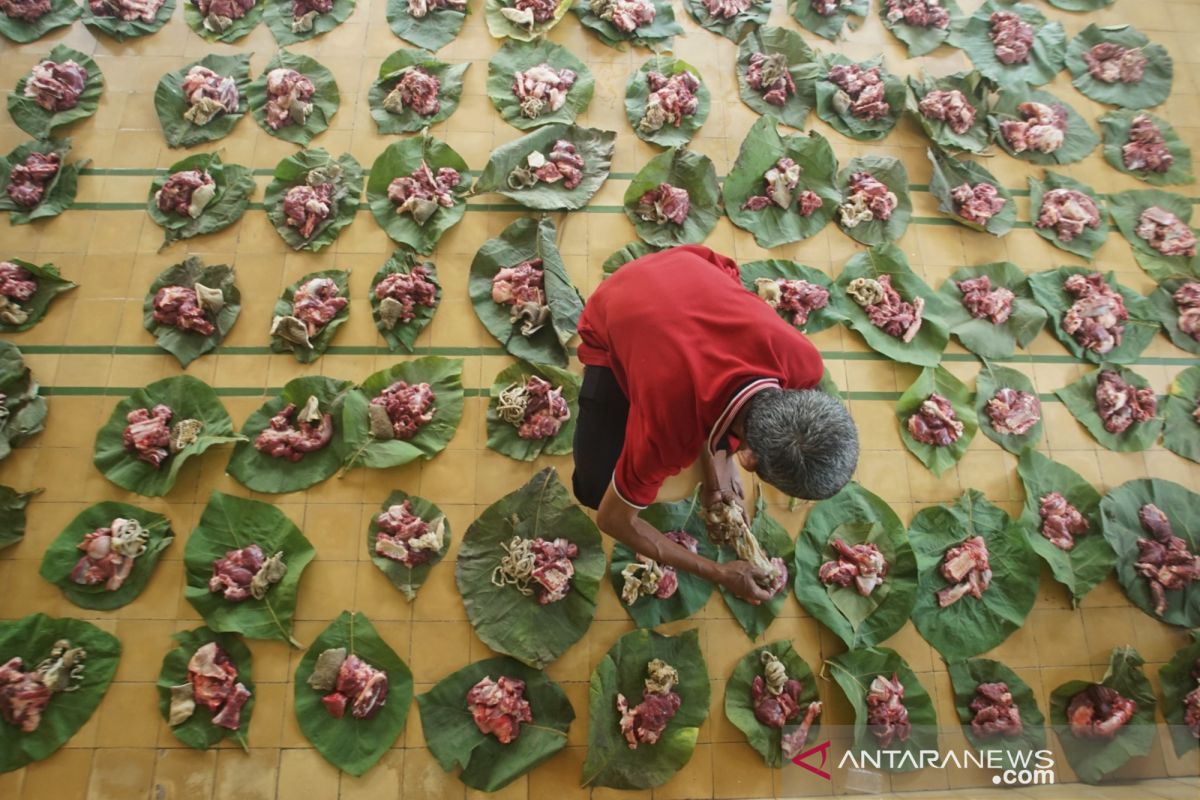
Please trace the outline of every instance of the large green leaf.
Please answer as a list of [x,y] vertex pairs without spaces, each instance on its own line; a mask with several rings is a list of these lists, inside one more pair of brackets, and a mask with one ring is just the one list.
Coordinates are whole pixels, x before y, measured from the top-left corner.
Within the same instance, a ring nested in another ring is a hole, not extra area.
[[837,223],[844,233],[859,243],[872,247],[898,241],[905,233],[910,220],[912,208],[906,171],[901,161],[889,156],[864,156],[851,159],[837,175],[837,185],[845,202],[849,197],[849,179],[854,173],[862,171],[868,172],[897,196],[897,205],[888,220],[872,219],[849,228],[843,224],[839,213]]
[[[708,716],[710,698],[709,675],[699,643],[698,629],[692,629],[672,637],[641,629],[626,634],[617,641],[592,672],[589,689],[589,725],[587,757],[583,767],[582,782],[585,786],[605,786],[617,789],[645,789],[662,785],[691,759],[700,727]],[[659,740],[653,745],[645,744],[631,750],[619,729],[620,716],[616,707],[617,693],[624,694],[631,708],[642,701],[647,663],[658,658],[678,670],[679,682],[674,690],[681,700],[680,708],[667,724]]]
[[[1039,165],[1059,165],[1073,163],[1084,158],[1094,150],[1099,143],[1099,138],[1087,119],[1082,116],[1071,106],[1049,92],[1038,90],[1031,90],[1027,87],[1008,87],[1001,90],[988,118],[995,139],[1008,154],[1023,161]],[[1015,153],[1000,131],[1000,121],[1007,119],[1020,119],[1018,105],[1025,102],[1034,102],[1053,107],[1062,107],[1068,113],[1063,144],[1051,153],[1043,153],[1033,149]]]
[[[237,222],[249,205],[249,198],[256,188],[251,169],[234,164],[222,165],[219,153],[192,155],[170,166],[167,174],[158,178],[152,183],[148,197],[147,211],[150,218],[164,230],[163,248],[175,241],[222,230]],[[195,170],[208,174],[214,181],[216,193],[197,218],[159,210],[155,197],[173,173]]]
[[623,51],[627,42],[653,50],[668,49],[672,46],[674,35],[685,33],[676,20],[671,0],[649,0],[655,11],[655,17],[651,22],[637,27],[634,31],[626,33],[609,22],[592,13],[589,7],[589,0],[576,0],[571,10],[578,18],[583,27],[593,32],[604,45]]
[[[869,0],[853,0],[847,3],[839,3],[833,15],[825,16],[817,13],[812,7],[811,0],[787,0],[788,12],[805,29],[830,41],[835,41],[840,38],[847,27],[852,31],[858,28],[869,11]],[[852,22],[848,18],[852,15],[858,19]]]
[[1200,282],[1200,280],[1184,278],[1168,278],[1161,282],[1156,290],[1149,295],[1148,299],[1152,311],[1162,326],[1166,334],[1175,346],[1194,354],[1200,354],[1200,341],[1189,334],[1183,332],[1179,327],[1179,317],[1180,311],[1173,298],[1173,294],[1184,284],[1190,282]]
[[[118,403],[107,422],[96,434],[93,463],[107,479],[121,488],[146,496],[162,496],[171,490],[185,462],[215,445],[240,442],[242,438],[234,432],[231,420],[215,391],[205,382],[188,375],[179,375],[157,381],[136,390],[127,398]],[[136,454],[124,448],[123,437],[128,414],[139,409],[150,409],[159,404],[166,404],[174,413],[171,424],[190,419],[201,421],[203,427],[197,439],[169,457],[159,468],[137,458]]]
[[[340,412],[340,425],[344,430],[348,445],[343,470],[359,465],[370,468],[388,468],[402,465],[419,458],[428,460],[443,450],[453,437],[461,421],[463,408],[462,359],[437,356],[426,356],[397,364],[369,375],[359,387],[348,395]],[[434,395],[433,419],[421,426],[411,439],[379,440],[370,435],[368,403],[398,381],[403,381],[410,385],[428,382]]]
[[[402,349],[410,353],[414,350],[417,337],[431,321],[442,297],[442,289],[437,277],[436,267],[432,262],[422,261],[409,251],[398,248],[376,273],[372,281],[369,297],[374,321],[378,330],[388,345],[389,351],[396,352]],[[428,281],[436,287],[433,307],[415,305],[413,309],[413,319],[407,322],[397,322],[393,328],[388,329],[382,319],[380,311],[380,300],[376,294],[376,287],[388,276],[394,274],[408,274],[418,265],[425,269]]]
[[[596,593],[606,566],[600,534],[594,523],[572,500],[551,466],[535,474],[527,484],[490,505],[469,527],[460,546],[456,568],[456,580],[470,623],[481,640],[491,649],[542,670],[583,637],[596,611]],[[501,548],[513,538],[554,540],[561,537],[578,546],[578,555],[573,561],[574,572],[566,598],[547,605],[540,605],[534,595],[524,595],[514,586],[496,586],[491,579],[505,551]]]
[[[796,328],[805,333],[816,333],[840,322],[845,322],[847,318],[844,306],[846,300],[841,293],[836,289],[828,276],[819,270],[793,261],[780,259],[770,259],[745,263],[740,266],[740,272],[743,284],[747,290],[757,293],[755,282],[759,278],[794,280],[803,280],[820,286],[830,293],[829,304],[822,308],[811,311],[805,325]],[[781,310],[777,311],[781,318],[791,322],[790,313]]]
[[[685,619],[700,611],[711,597],[713,584],[685,570],[677,569],[678,589],[670,598],[662,599],[649,595],[641,595],[631,606],[621,601],[622,606],[639,628],[653,628],[663,623]],[[700,486],[688,498],[672,503],[654,503],[639,513],[640,517],[660,532],[681,531],[695,538],[699,555],[715,562],[719,553],[709,540],[700,502]],[[621,596],[624,584],[622,572],[630,563],[637,561],[637,553],[622,543],[614,543],[609,573],[612,587],[617,597]]]
[[[1060,22],[1049,22],[1044,15],[1033,6],[1025,3],[1010,4],[1001,0],[988,0],[955,34],[956,43],[965,52],[979,72],[999,84],[1016,88],[1041,85],[1050,82],[1063,67],[1066,54],[1066,35]],[[1014,13],[1033,28],[1035,37],[1027,59],[1024,63],[1003,64],[996,55],[994,45],[989,36],[991,15],[999,10]]]
[[[292,637],[293,618],[301,574],[317,553],[310,542],[283,512],[270,503],[248,499],[213,491],[196,528],[189,535],[183,556],[186,576],[185,598],[215,632],[238,632],[247,638],[285,641],[296,647],[302,646]],[[262,600],[250,597],[240,602],[227,601],[221,593],[210,591],[209,584],[215,561],[224,557],[228,551],[247,547],[256,543],[267,557],[282,552],[287,569],[282,579],[270,587]]]
[[[631,76],[626,86],[625,101],[626,118],[639,139],[664,147],[685,145],[694,137],[707,118],[710,110],[711,95],[698,70],[686,62],[656,52],[653,58],[643,63]],[[649,72],[657,72],[668,78],[687,72],[701,82],[695,93],[698,102],[696,111],[692,115],[683,116],[678,126],[668,122],[656,131],[648,132],[642,130],[639,125],[647,111],[649,98],[651,93],[647,78]]]
[[440,508],[429,500],[409,494],[401,490],[394,490],[381,505],[381,512],[386,512],[391,506],[403,504],[407,500],[410,504],[411,512],[433,527],[439,524],[443,527],[443,547],[428,560],[411,568],[400,561],[377,554],[375,548],[379,527],[377,523],[378,515],[372,515],[367,534],[366,543],[371,560],[409,601],[414,600],[417,592],[424,583],[433,567],[446,555],[451,539],[451,528]]
[[1119,729],[1112,739],[1079,738],[1070,732],[1066,712],[1071,699],[1093,684],[1089,681],[1077,680],[1068,681],[1055,689],[1050,698],[1051,723],[1072,769],[1083,782],[1096,784],[1106,775],[1122,767],[1132,758],[1149,754],[1157,734],[1155,719],[1156,697],[1141,667],[1145,662],[1134,648],[1126,646],[1113,649],[1108,669],[1100,683],[1136,702],[1136,708],[1129,722]]
[[26,669],[33,669],[48,657],[58,640],[67,639],[73,647],[83,647],[87,654],[82,678],[74,691],[55,694],[44,711],[38,729],[24,734],[16,725],[0,724],[0,773],[12,771],[32,762],[46,759],[70,739],[88,721],[106,693],[116,671],[122,648],[118,638],[85,621],[69,618],[52,618],[40,612],[20,619],[0,621],[0,651],[6,660],[20,656]]
[[[986,232],[998,237],[1005,235],[1011,231],[1016,221],[1016,205],[1012,195],[991,172],[978,162],[950,157],[935,148],[929,148],[926,153],[932,165],[932,174],[930,182],[930,192],[938,201],[938,209],[960,224],[973,230]],[[982,184],[988,184],[996,188],[999,196],[1004,202],[1003,207],[982,225],[964,218],[959,212],[958,206],[951,195],[952,190],[966,183],[972,187]]]
[[911,58],[925,55],[932,52],[948,41],[954,30],[962,26],[965,21],[962,10],[953,0],[941,0],[938,4],[950,14],[949,24],[943,30],[933,26],[919,26],[907,24],[902,18],[897,22],[892,22],[888,16],[888,6],[886,2],[879,2],[879,15],[882,23],[893,35],[907,46],[907,54]]
[[349,278],[349,270],[330,269],[308,274],[284,288],[283,294],[277,299],[273,311],[274,316],[293,316],[295,294],[300,287],[315,279],[324,278],[330,279],[337,285],[338,297],[346,299],[347,303],[310,340],[311,347],[289,341],[278,335],[271,335],[270,346],[272,351],[278,353],[292,353],[298,362],[307,364],[313,362],[323,354],[332,342],[338,328],[348,319],[350,311]]
[[38,488],[25,492],[19,492],[10,487],[0,485],[0,550],[17,543],[23,539],[26,527],[26,517],[25,510],[31,499],[45,490]]
[[[509,198],[527,208],[538,210],[576,210],[585,206],[608,178],[617,134],[612,131],[561,124],[553,124],[541,127],[517,140],[497,147],[471,190],[472,194],[495,192]],[[531,187],[514,188],[507,182],[514,169],[526,167],[528,157],[535,152],[546,156],[559,140],[571,142],[584,162],[582,179],[574,189],[567,189],[563,182],[546,183],[539,181]]]
[[1033,395],[1037,398],[1038,393],[1029,377],[1024,373],[1012,368],[995,365],[985,360],[983,367],[976,377],[975,410],[979,428],[987,437],[1007,451],[1019,456],[1026,449],[1035,449],[1042,441],[1043,421],[1040,415],[1036,423],[1024,434],[1002,433],[995,429],[987,412],[987,404],[1001,390],[1007,388]]
[[683,0],[684,7],[697,24],[709,31],[729,39],[736,43],[767,22],[771,8],[771,0],[751,0],[749,7],[730,18],[710,15],[702,0]]
[[[923,72],[919,78],[910,76],[908,80],[909,93],[906,102],[906,107],[911,116],[918,122],[932,142],[941,148],[951,151],[962,150],[978,154],[987,151],[991,143],[991,134],[987,121],[989,107],[990,83],[975,70],[938,77],[931,77]],[[935,90],[946,91],[960,91],[975,110],[976,114],[972,126],[962,134],[954,132],[945,121],[927,118],[919,109],[919,103],[926,95]]]
[[266,24],[280,47],[284,47],[309,40],[329,32],[347,20],[355,10],[357,0],[333,0],[331,10],[317,15],[312,21],[310,30],[304,31],[293,31],[293,0],[259,0],[260,4],[266,4],[264,16]]
[[[540,671],[505,657],[496,657],[473,663],[443,678],[431,690],[417,698],[426,745],[446,772],[461,766],[459,777],[467,786],[483,792],[497,791],[550,758],[566,746],[568,729],[576,714],[562,688]],[[498,680],[502,677],[523,681],[525,685],[524,698],[529,704],[532,722],[521,723],[518,737],[507,744],[479,730],[466,701],[467,693],[484,678]]]
[[97,110],[104,83],[102,73],[92,58],[81,52],[60,44],[51,50],[44,60],[59,63],[73,61],[85,70],[87,75],[83,90],[72,108],[56,112],[48,111],[37,104],[34,98],[24,96],[24,91],[29,79],[29,74],[22,76],[8,97],[7,106],[14,123],[23,130],[38,139],[49,138],[55,128],[92,116]]
[[[439,60],[426,50],[399,49],[385,59],[379,70],[379,78],[371,85],[368,95],[371,116],[381,134],[413,133],[449,118],[458,107],[463,88],[463,78],[471,62],[455,64]],[[397,113],[384,108],[384,100],[407,71],[413,68],[420,69],[439,81],[439,109],[433,114],[426,117],[407,105]]]
[[[1076,607],[1085,595],[1108,576],[1116,561],[1116,555],[1100,531],[1100,493],[1080,475],[1069,467],[1030,449],[1021,453],[1018,463],[1018,474],[1024,487],[1025,501],[1019,521],[1032,548],[1049,566],[1056,580],[1066,588],[1071,596],[1072,606]],[[1057,547],[1041,534],[1042,520],[1039,511],[1041,499],[1052,492],[1058,492],[1087,520],[1089,528],[1085,533],[1076,535],[1074,547],[1067,552]]]
[[139,18],[127,22],[115,16],[99,16],[93,13],[88,3],[82,3],[82,17],[84,25],[93,30],[104,34],[117,42],[121,42],[155,33],[169,22],[175,10],[176,0],[165,0],[152,21],[146,23]]
[[[1195,180],[1192,170],[1192,159],[1190,147],[1182,141],[1172,125],[1166,119],[1144,111],[1125,109],[1116,109],[1099,118],[1103,139],[1103,154],[1106,161],[1116,169],[1152,185],[1159,186],[1171,184],[1190,184]],[[1126,167],[1122,148],[1130,139],[1130,132],[1134,119],[1140,116],[1146,116],[1161,132],[1166,146],[1174,161],[1167,170],[1160,172],[1145,170],[1134,171]]]
[[[488,64],[487,94],[493,105],[505,121],[519,129],[525,130],[549,123],[574,123],[577,116],[585,111],[593,98],[595,81],[589,68],[564,47],[544,39],[525,42],[510,39],[504,43]],[[521,110],[521,105],[513,90],[514,75],[544,63],[558,70],[568,69],[576,74],[576,79],[568,91],[564,104],[556,111],[547,110],[535,117],[526,117]]]
[[1096,408],[1095,392],[1100,373],[1106,370],[1117,371],[1125,381],[1138,388],[1149,388],[1149,381],[1127,368],[1105,363],[1098,369],[1086,374],[1075,382],[1055,391],[1055,393],[1075,418],[1107,449],[1122,452],[1134,452],[1148,449],[1158,438],[1163,428],[1161,416],[1142,422],[1135,422],[1123,432],[1118,434],[1111,433],[1106,430]]
[[[940,315],[951,331],[968,350],[984,358],[1010,358],[1018,347],[1025,348],[1045,326],[1048,314],[1034,301],[1025,272],[1011,262],[1003,261],[962,268],[954,272],[939,288]],[[974,318],[964,306],[957,282],[987,276],[993,288],[1004,287],[1013,292],[1012,313],[1008,320],[998,325],[985,318]]]
[[515,5],[507,0],[485,0],[484,9],[485,19],[489,33],[496,38],[506,38],[522,41],[529,41],[543,38],[565,16],[571,5],[572,0],[557,0],[551,19],[544,22],[535,22],[528,28],[517,24],[503,15],[501,9],[510,8]]
[[[816,83],[816,114],[844,136],[860,141],[878,141],[887,136],[900,118],[905,105],[906,91],[904,81],[884,68],[881,56],[867,61],[855,62],[838,53],[821,56]],[[883,118],[871,120],[854,116],[848,108],[844,111],[838,111],[834,96],[842,90],[827,77],[831,69],[839,65],[856,65],[865,70],[878,66],[885,89],[885,101],[890,107],[889,113]]]
[[[1173,78],[1173,62],[1166,48],[1156,43],[1151,43],[1150,39],[1130,25],[1118,25],[1102,27],[1092,24],[1085,28],[1071,40],[1067,50],[1067,66],[1073,78],[1072,83],[1082,93],[1093,100],[1126,108],[1144,108],[1160,105],[1170,95]],[[1131,83],[1107,83],[1094,78],[1089,71],[1083,55],[1100,43],[1112,43],[1126,48],[1139,50],[1146,59],[1144,74],[1141,80]]]
[[[808,115],[816,102],[815,84],[820,68],[816,54],[798,33],[782,27],[767,26],[750,31],[739,46],[736,70],[740,98],[749,108],[760,114],[771,114],[777,116],[783,124],[799,129],[805,128]],[[751,56],[756,53],[769,55],[781,54],[787,59],[788,69],[797,91],[789,95],[782,106],[767,102],[761,92],[749,85],[747,77]]]
[[36,20],[26,21],[10,17],[6,14],[0,14],[0,34],[15,43],[23,44],[35,41],[53,30],[71,25],[81,14],[81,8],[72,0],[52,0],[50,10]]
[[1193,366],[1180,373],[1170,385],[1169,393],[1165,399],[1163,446],[1180,456],[1196,462],[1200,462],[1200,418],[1196,417],[1200,395],[1200,366]]
[[[783,560],[789,580],[796,573],[795,546],[786,529],[768,514],[766,501],[760,488],[757,494],[754,517],[750,529],[752,534],[759,542],[769,559],[779,558]],[[784,585],[770,600],[757,604],[751,604],[721,586],[720,591],[731,613],[747,635],[753,640],[761,636],[781,612],[786,603],[789,583],[785,581]],[[723,546],[718,548],[718,562],[725,563],[739,560],[734,548]]]
[[[45,551],[39,572],[43,578],[59,587],[68,601],[82,608],[107,611],[123,607],[137,598],[146,587],[162,554],[173,540],[169,518],[132,505],[116,502],[103,502],[88,507],[75,517]],[[84,554],[79,547],[85,536],[98,529],[110,527],[116,518],[131,519],[141,524],[148,534],[145,551],[134,560],[132,570],[120,588],[110,591],[103,585],[81,585],[71,579],[71,572]]]
[[[973,747],[984,754],[997,753],[1009,756],[1005,764],[1020,764],[1025,759],[1032,759],[1034,752],[1046,749],[1045,718],[1038,706],[1034,690],[1012,670],[999,661],[979,658],[947,663],[955,699],[955,706],[964,734]],[[980,684],[997,682],[1006,684],[1019,714],[1022,730],[1014,736],[1000,735],[981,736],[970,726],[975,714],[970,707],[973,700],[977,697],[976,690]]]
[[[1104,245],[1109,231],[1108,218],[1103,200],[1091,187],[1064,174],[1044,170],[1042,181],[1029,175],[1028,180],[1030,192],[1029,207],[1034,229],[1037,234],[1058,248],[1079,256],[1090,262],[1099,248]],[[1096,206],[1099,213],[1099,220],[1097,228],[1084,227],[1082,231],[1069,241],[1064,241],[1059,238],[1054,226],[1038,227],[1036,223],[1039,217],[1045,194],[1056,189],[1066,189],[1078,191],[1089,197]]]
[[949,337],[948,331],[936,312],[938,305],[937,296],[909,266],[903,251],[892,244],[885,244],[857,254],[847,262],[835,283],[836,290],[844,294],[851,281],[861,277],[876,279],[885,274],[890,276],[892,286],[904,300],[911,302],[917,297],[925,298],[926,303],[921,328],[911,342],[905,343],[872,324],[863,308],[847,297],[842,307],[848,317],[850,326],[859,332],[871,347],[891,359],[920,366],[937,366]]
[[[443,141],[423,133],[418,137],[404,138],[388,146],[373,163],[366,184],[366,199],[377,222],[393,241],[421,253],[431,253],[444,232],[460,221],[466,210],[466,198],[469,189],[468,166],[454,149]],[[451,207],[440,206],[423,224],[418,224],[411,213],[398,213],[398,206],[388,198],[388,188],[393,180],[409,176],[424,164],[436,175],[440,168],[452,168],[460,174],[462,180],[451,192],[455,201]]]
[[640,240],[636,240],[621,247],[606,259],[602,266],[602,271],[606,277],[621,267],[630,262],[649,254],[661,251],[663,248],[648,244]]
[[1200,256],[1166,256],[1151,247],[1148,241],[1137,235],[1136,231],[1141,214],[1150,207],[1156,206],[1173,214],[1185,224],[1189,224],[1192,214],[1192,198],[1158,189],[1126,191],[1109,195],[1109,210],[1116,225],[1131,246],[1139,266],[1152,278],[1159,280],[1175,276],[1200,276]]
[[[881,642],[901,629],[910,616],[916,597],[918,577],[917,564],[903,524],[887,503],[855,482],[851,482],[832,498],[818,502],[811,509],[796,543],[794,588],[800,604],[851,648],[868,647]],[[834,557],[830,539],[837,537],[851,545],[870,541],[878,547],[890,564],[886,577],[867,598],[862,598],[853,587],[824,586],[818,579],[819,566]]]
[[[340,104],[340,93],[332,72],[312,58],[281,49],[276,52],[265,66],[261,74],[251,82],[247,90],[247,98],[252,113],[259,126],[269,135],[307,148],[313,138],[327,129]],[[277,68],[293,69],[306,77],[314,84],[315,91],[309,102],[314,106],[303,125],[289,124],[274,131],[267,123],[266,116],[267,90],[266,85],[268,73]]]
[[[343,420],[342,409],[352,391],[352,382],[318,376],[308,376],[291,380],[283,388],[279,396],[270,399],[248,418],[242,428],[243,440],[234,449],[226,469],[228,474],[253,491],[267,493],[281,493],[301,490],[327,479],[337,471],[356,442]],[[318,411],[332,415],[333,427],[332,441],[322,449],[304,454],[298,462],[271,456],[255,448],[254,443],[259,434],[269,426],[270,419],[290,403],[301,409],[311,395],[318,398]]]
[[74,203],[76,195],[78,176],[81,169],[90,163],[90,158],[68,163],[67,156],[71,148],[71,139],[55,140],[45,139],[21,144],[0,161],[0,186],[7,190],[13,167],[24,163],[27,157],[34,152],[45,154],[56,153],[60,159],[60,169],[46,186],[42,198],[37,205],[27,208],[17,205],[5,191],[0,197],[0,212],[8,211],[11,225],[26,224],[36,220],[54,217],[69,209]]
[[[895,411],[900,427],[900,435],[907,449],[938,477],[951,468],[963,457],[978,428],[973,395],[966,385],[944,367],[940,366],[925,368],[897,401]],[[957,440],[946,446],[927,444],[916,440],[908,430],[908,420],[934,392],[948,399],[956,417],[963,425],[963,432]]]
[[[181,263],[173,265],[160,273],[150,287],[143,304],[143,324],[146,330],[155,335],[157,345],[177,358],[181,366],[185,367],[198,357],[213,350],[221,343],[240,315],[240,292],[235,284],[234,269],[224,264],[205,266],[198,257],[192,256]],[[206,336],[194,331],[188,331],[156,322],[154,318],[154,300],[160,290],[169,286],[193,287],[197,283],[208,288],[220,290],[224,304],[213,320],[206,316],[214,325],[214,332]]]
[[[16,325],[0,321],[0,333],[13,333],[28,330],[37,324],[46,314],[52,301],[59,295],[78,287],[75,283],[62,277],[55,265],[51,263],[39,265],[16,258],[8,258],[7,262],[17,265],[31,274],[38,287],[29,299],[16,304],[27,314],[25,321]],[[8,302],[13,302],[11,297]]]
[[448,8],[432,9],[424,18],[415,18],[408,13],[408,0],[387,0],[386,17],[390,28],[395,35],[414,46],[432,51],[436,51],[456,37],[463,26],[467,12],[453,10]]
[[[556,244],[556,228],[553,221],[547,217],[536,219],[525,217],[517,220],[505,228],[498,237],[490,239],[476,253],[470,268],[469,294],[477,316],[491,334],[512,356],[535,363],[567,367],[566,343],[575,335],[583,304],[581,297],[568,277]],[[528,337],[521,334],[521,325],[511,321],[508,307],[492,301],[492,281],[501,269],[515,266],[530,259],[542,259],[544,289],[551,316],[550,322]]]
[[0,340],[0,394],[3,398],[0,403],[8,413],[0,422],[0,460],[8,456],[13,448],[43,430],[47,411],[46,399],[39,396],[39,387],[30,370],[24,363],[20,350],[9,342]]
[[1119,345],[1103,354],[1081,346],[1072,335],[1065,332],[1062,327],[1065,315],[1075,302],[1075,298],[1063,288],[1066,279],[1073,275],[1090,275],[1096,271],[1087,267],[1063,267],[1029,275],[1029,283],[1035,299],[1049,314],[1051,332],[1076,358],[1095,363],[1105,362],[1123,364],[1135,362],[1156,335],[1160,327],[1150,303],[1144,296],[1116,282],[1113,272],[1103,274],[1108,287],[1122,296],[1130,318],[1123,322],[1124,332]]
[[[829,142],[815,130],[806,135],[779,135],[774,115],[767,114],[760,118],[751,128],[740,148],[738,158],[723,182],[722,194],[726,211],[732,223],[754,234],[759,247],[769,248],[809,238],[819,233],[833,217],[841,201],[841,194],[834,182],[837,171],[837,161]],[[798,202],[785,209],[773,203],[758,211],[742,207],[750,196],[766,194],[767,190],[764,174],[782,157],[793,159],[801,168],[800,180],[795,189],[795,195],[806,190],[816,193],[824,203],[808,217],[800,215]]]
[[1196,662],[1200,657],[1200,634],[1193,632],[1193,642],[1186,647],[1179,650],[1170,661],[1159,670],[1159,683],[1162,691],[1163,713],[1177,758],[1185,759],[1190,751],[1200,746],[1200,739],[1192,735],[1185,722],[1185,697],[1196,690],[1198,683],[1193,674]]
[[[294,699],[297,722],[304,735],[322,756],[337,768],[353,776],[363,775],[391,748],[405,727],[413,696],[413,678],[411,670],[378,633],[364,613],[343,611],[314,641],[297,666],[294,681]],[[321,652],[339,647],[388,675],[388,697],[370,719],[357,719],[348,713],[339,719],[332,716],[321,703],[322,694],[307,684]]]
[[894,758],[898,765],[890,766],[891,758],[880,758],[883,771],[898,773],[912,771],[918,767],[916,758],[921,751],[937,750],[938,737],[936,711],[932,699],[903,658],[896,651],[882,647],[870,647],[865,649],[856,649],[829,659],[827,663],[835,679],[846,695],[855,713],[854,732],[854,750],[862,753],[865,758],[877,757],[881,750],[868,725],[867,697],[871,683],[879,676],[890,680],[894,675],[904,688],[903,702],[913,729],[907,741],[892,741],[887,750],[908,755]]
[[1156,613],[1147,578],[1140,574],[1135,566],[1141,555],[1137,540],[1154,538],[1141,525],[1138,514],[1141,507],[1153,503],[1168,516],[1175,536],[1183,539],[1190,554],[1200,552],[1200,524],[1197,520],[1197,510],[1200,506],[1200,495],[1179,484],[1163,479],[1154,478],[1128,481],[1109,491],[1100,504],[1103,534],[1117,555],[1117,576],[1129,599],[1148,615],[1168,624],[1189,628],[1200,628],[1200,585],[1188,582],[1181,588],[1166,591],[1166,608],[1163,614]]
[[[801,684],[799,703],[805,713],[809,704],[819,701],[815,678],[810,667],[796,651],[790,641],[783,639],[755,648],[738,662],[726,685],[724,703],[725,717],[746,736],[748,744],[762,756],[768,767],[778,769],[783,766],[782,751],[782,738],[785,730],[764,725],[756,719],[751,686],[755,678],[763,674],[762,653],[769,652],[781,661],[789,679],[798,680]],[[820,723],[814,722],[803,745],[817,740]],[[793,720],[792,724],[798,724],[799,720]]]
[[252,32],[262,20],[264,7],[268,0],[257,2],[238,19],[233,19],[223,31],[216,31],[206,26],[206,20],[201,14],[195,0],[184,0],[183,5],[185,22],[193,32],[210,43],[218,42],[231,43],[243,38]]
[[[623,198],[625,214],[633,224],[639,237],[649,244],[662,247],[701,242],[709,235],[720,217],[720,194],[714,165],[707,155],[681,147],[673,147],[649,160],[629,183]],[[636,210],[641,197],[647,192],[657,189],[663,183],[685,189],[689,196],[689,211],[682,225],[669,222],[662,224],[640,218]]]
[[[272,180],[264,193],[264,202],[269,220],[286,243],[295,250],[306,250],[317,252],[334,242],[341,231],[354,221],[363,187],[362,168],[350,153],[344,153],[335,159],[321,147],[301,151],[280,161],[275,168]],[[333,213],[316,225],[311,236],[303,238],[295,226],[288,226],[282,203],[289,189],[307,183],[310,173],[315,170],[323,170],[313,177],[315,182],[331,182],[334,187],[332,198],[336,203]]]
[[[189,147],[219,139],[230,133],[239,120],[244,116],[248,107],[249,77],[249,54],[231,55],[210,54],[175,71],[168,72],[159,80],[154,97],[155,108],[167,145],[172,148]],[[196,125],[183,117],[189,106],[181,88],[183,80],[192,66],[203,66],[223,76],[235,79],[239,95],[237,112],[233,113],[222,113],[203,126]]]
[[188,664],[199,647],[215,642],[230,659],[237,672],[235,680],[251,693],[241,709],[238,728],[234,730],[212,724],[213,713],[198,704],[191,717],[181,724],[169,728],[172,734],[185,745],[200,750],[207,750],[227,738],[247,749],[247,736],[255,702],[255,685],[252,678],[252,654],[240,637],[230,633],[218,633],[204,626],[195,629],[176,632],[171,636],[178,644],[165,654],[157,683],[159,712],[164,722],[169,721],[172,687],[188,683]]
[[[486,418],[487,444],[489,448],[515,459],[523,461],[532,461],[542,455],[566,455],[572,451],[574,434],[578,416],[578,400],[582,378],[575,373],[548,365],[540,365],[519,361],[498,373],[489,391],[489,401]],[[523,439],[519,437],[517,427],[499,417],[497,411],[500,393],[509,386],[515,384],[524,385],[530,376],[536,376],[551,383],[554,387],[560,389],[570,411],[570,416],[555,435],[544,439]]]

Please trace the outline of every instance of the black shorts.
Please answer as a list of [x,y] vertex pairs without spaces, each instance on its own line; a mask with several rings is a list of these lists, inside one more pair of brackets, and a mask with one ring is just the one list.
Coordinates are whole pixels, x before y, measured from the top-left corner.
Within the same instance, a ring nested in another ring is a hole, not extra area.
[[578,414],[574,436],[573,451],[575,466],[572,480],[574,493],[580,504],[596,510],[611,481],[615,467],[622,450],[629,410],[629,402],[618,384],[612,371],[605,367],[585,366],[580,393]]

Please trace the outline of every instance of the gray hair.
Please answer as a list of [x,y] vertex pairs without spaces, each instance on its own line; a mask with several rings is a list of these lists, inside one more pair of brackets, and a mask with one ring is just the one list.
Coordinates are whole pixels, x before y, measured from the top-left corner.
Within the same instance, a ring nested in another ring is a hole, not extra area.
[[833,496],[850,480],[858,461],[859,445],[856,427],[847,409],[838,399],[818,389],[794,390],[768,389],[755,394],[747,403],[744,424],[745,442],[757,459],[756,473],[764,480],[790,496],[806,499],[819,500]]

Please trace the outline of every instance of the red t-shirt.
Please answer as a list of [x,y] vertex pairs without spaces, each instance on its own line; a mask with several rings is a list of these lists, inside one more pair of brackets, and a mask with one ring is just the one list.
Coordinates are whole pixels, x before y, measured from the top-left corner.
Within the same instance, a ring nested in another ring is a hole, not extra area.
[[730,421],[748,398],[765,387],[812,388],[823,376],[823,360],[815,347],[755,294],[743,288],[736,263],[703,246],[687,245],[642,257],[622,267],[589,297],[579,323],[579,357],[582,364],[609,367],[631,404],[623,447],[612,478],[616,491],[628,504],[641,507],[653,502],[664,481],[694,462],[707,438],[710,448],[725,435]]

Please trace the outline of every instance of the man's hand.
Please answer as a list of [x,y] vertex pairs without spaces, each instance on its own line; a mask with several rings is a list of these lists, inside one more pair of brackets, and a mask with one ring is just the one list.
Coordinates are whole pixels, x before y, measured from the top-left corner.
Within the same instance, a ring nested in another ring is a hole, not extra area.
[[746,561],[733,561],[721,565],[720,584],[743,600],[753,605],[758,605],[771,599],[772,595],[763,589],[759,584],[758,580],[764,580],[766,576]]
[[734,458],[727,451],[721,450],[713,454],[709,453],[707,445],[703,445],[701,453],[704,495],[702,499],[705,508],[722,502],[729,503],[736,503],[744,508],[744,491]]

